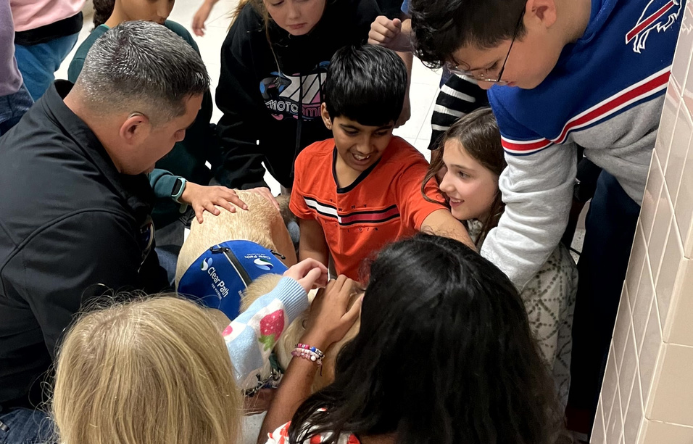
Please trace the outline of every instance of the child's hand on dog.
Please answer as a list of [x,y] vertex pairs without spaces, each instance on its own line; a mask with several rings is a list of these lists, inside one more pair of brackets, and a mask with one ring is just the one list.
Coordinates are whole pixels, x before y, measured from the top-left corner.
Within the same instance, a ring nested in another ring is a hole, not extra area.
[[255,193],[266,198],[270,202],[274,205],[277,210],[280,210],[280,206],[277,200],[273,194],[272,194],[270,189],[266,187],[259,187],[247,190],[254,193]]
[[325,265],[314,259],[309,258],[302,261],[288,269],[284,274],[284,276],[293,278],[295,280],[303,287],[306,293],[315,288],[322,288],[327,285],[328,277],[328,270]]
[[235,205],[245,210],[249,208],[237,195],[235,190],[221,186],[202,186],[191,182],[187,182],[185,189],[180,198],[180,202],[190,205],[194,210],[197,221],[201,224],[203,223],[203,214],[205,210],[217,217],[221,212],[217,206],[225,209],[232,213],[236,212]]
[[357,299],[349,309],[349,303],[351,296],[358,290],[354,281],[341,274],[337,279],[329,282],[325,291],[318,294],[311,305],[306,332],[302,337],[301,342],[318,348],[324,351],[332,344],[341,340],[359,317],[362,303],[363,296]]

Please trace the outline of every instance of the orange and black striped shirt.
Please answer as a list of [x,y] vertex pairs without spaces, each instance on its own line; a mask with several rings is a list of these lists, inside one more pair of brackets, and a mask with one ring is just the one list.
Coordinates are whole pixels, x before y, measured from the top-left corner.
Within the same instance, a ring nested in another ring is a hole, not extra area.
[[[411,145],[399,137],[394,136],[378,162],[365,171],[349,186],[340,189],[335,178],[335,165],[338,154],[333,139],[317,142],[305,148],[295,160],[295,175],[290,206],[293,213],[299,218],[317,220],[322,227],[329,250],[334,260],[337,273],[358,280],[360,263],[390,242],[413,235],[431,213],[445,207],[439,204],[426,201],[421,193],[421,186],[429,165],[425,158]],[[426,188],[427,194],[435,200],[443,201],[435,182],[431,180]]]

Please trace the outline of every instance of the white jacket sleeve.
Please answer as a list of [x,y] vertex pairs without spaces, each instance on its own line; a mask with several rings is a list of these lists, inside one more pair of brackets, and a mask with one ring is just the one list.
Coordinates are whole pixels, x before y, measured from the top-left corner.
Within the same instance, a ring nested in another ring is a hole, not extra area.
[[571,205],[577,166],[576,147],[572,142],[561,145],[553,145],[541,151],[522,156],[506,154],[507,167],[499,178],[499,187],[506,207],[497,227],[490,231],[482,247],[481,254],[501,269],[511,280],[519,290],[538,272],[560,241],[567,225]]

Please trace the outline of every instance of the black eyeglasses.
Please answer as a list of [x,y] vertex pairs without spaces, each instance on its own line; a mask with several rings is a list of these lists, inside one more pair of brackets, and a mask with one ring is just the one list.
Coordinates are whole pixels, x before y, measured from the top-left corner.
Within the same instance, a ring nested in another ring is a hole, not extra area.
[[446,64],[449,71],[458,75],[470,77],[478,81],[501,84],[503,85],[509,83],[501,78],[504,72],[508,59],[517,36],[524,16],[525,10],[523,9],[517,22],[508,52],[505,58],[498,75],[497,78],[492,78],[485,69],[474,72],[467,71],[459,69],[455,64]]

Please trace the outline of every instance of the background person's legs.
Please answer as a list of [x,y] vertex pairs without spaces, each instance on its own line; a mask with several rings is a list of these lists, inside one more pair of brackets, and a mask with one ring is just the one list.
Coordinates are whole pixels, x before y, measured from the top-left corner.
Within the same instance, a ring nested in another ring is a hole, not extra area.
[[599,177],[594,197],[587,216],[585,240],[578,265],[579,280],[573,327],[573,347],[571,367],[571,387],[569,399],[569,427],[578,432],[589,433],[597,406],[605,365],[631,249],[640,208],[624,191],[613,175],[603,171]]
[[15,55],[18,67],[23,77],[26,86],[34,101],[37,101],[45,92],[55,79],[55,73],[59,68],[62,62],[74,47],[79,37],[79,33],[54,39],[44,43],[27,46],[15,44]]
[[0,97],[0,137],[4,134],[15,125],[16,125],[24,114],[33,105],[33,101],[28,91],[23,84],[16,93]]
[[45,412],[23,408],[20,408],[0,413],[0,444],[26,444],[41,443],[50,444],[54,443],[53,436],[53,423]]

